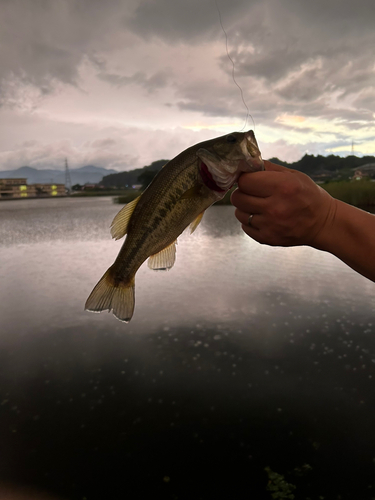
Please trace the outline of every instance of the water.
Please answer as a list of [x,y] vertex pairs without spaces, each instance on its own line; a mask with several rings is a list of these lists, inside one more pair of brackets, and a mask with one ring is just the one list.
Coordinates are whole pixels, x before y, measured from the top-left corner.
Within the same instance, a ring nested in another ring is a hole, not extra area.
[[[375,284],[356,274],[333,256],[304,247],[286,249],[261,246],[244,235],[233,216],[233,207],[212,207],[195,233],[180,236],[175,267],[169,272],[153,272],[144,265],[136,275],[136,312],[130,324],[119,323],[110,313],[94,314],[83,311],[84,302],[94,285],[115,258],[122,243],[110,240],[109,224],[119,209],[108,197],[7,201],[0,204],[0,451],[0,490],[26,487],[29,492],[47,492],[55,498],[84,499],[142,499],[152,497],[187,499],[245,498],[268,499],[266,466],[286,476],[287,481],[296,485],[295,498],[375,499],[375,385]],[[313,470],[300,477],[294,469],[309,464]]]

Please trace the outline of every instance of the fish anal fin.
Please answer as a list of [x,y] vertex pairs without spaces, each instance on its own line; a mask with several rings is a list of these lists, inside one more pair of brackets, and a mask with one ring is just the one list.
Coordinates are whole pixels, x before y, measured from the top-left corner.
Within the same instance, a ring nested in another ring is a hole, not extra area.
[[111,277],[110,268],[103,276],[94,288],[87,300],[85,306],[85,310],[98,313],[105,310],[112,311],[116,318],[124,322],[129,322],[133,315],[135,303],[135,285],[134,276],[127,286],[120,284],[116,286]]
[[203,217],[205,211],[201,212],[196,218],[190,225],[190,234],[192,234],[196,229],[200,223]]
[[114,218],[111,224],[111,233],[112,237],[116,240],[120,239],[126,235],[127,231],[128,223],[133,212],[140,198],[140,196],[135,199],[123,207]]
[[173,267],[175,261],[176,249],[177,239],[172,244],[166,247],[158,253],[150,256],[148,260],[148,268],[155,270],[168,270]]

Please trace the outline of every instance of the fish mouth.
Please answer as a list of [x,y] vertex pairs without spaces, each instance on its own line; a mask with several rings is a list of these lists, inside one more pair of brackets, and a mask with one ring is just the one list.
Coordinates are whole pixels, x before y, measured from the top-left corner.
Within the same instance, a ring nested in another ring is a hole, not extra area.
[[264,170],[264,165],[253,130],[250,130],[245,133],[243,138],[239,145],[240,150],[234,158],[222,158],[218,155],[202,148],[197,151],[197,155],[200,159],[200,171],[202,179],[205,185],[214,191],[221,192],[228,191],[237,181],[241,173],[246,172],[251,172]]
[[264,170],[264,165],[258,145],[253,130],[249,130],[249,131],[245,133],[245,137],[240,146],[247,164],[250,169],[242,170],[245,171],[251,172],[253,171]]

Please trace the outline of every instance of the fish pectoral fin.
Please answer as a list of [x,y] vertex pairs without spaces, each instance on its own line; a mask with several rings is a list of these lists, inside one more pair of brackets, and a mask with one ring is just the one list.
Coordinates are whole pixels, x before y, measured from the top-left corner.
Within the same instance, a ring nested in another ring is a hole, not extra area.
[[200,223],[203,217],[205,211],[201,212],[196,218],[190,225],[190,234],[192,234],[196,229]]
[[112,237],[116,240],[120,239],[126,235],[127,231],[128,223],[133,212],[138,202],[139,202],[140,196],[135,199],[123,207],[114,218],[111,224],[111,233]]
[[150,256],[148,260],[148,268],[155,270],[168,270],[173,267],[175,261],[176,249],[177,239],[172,244],[168,246],[158,253]]
[[135,284],[134,277],[130,280],[129,285],[125,286],[120,283],[118,286],[114,285],[109,268],[94,288],[87,300],[84,309],[93,312],[100,312],[105,310],[112,311],[116,318],[124,322],[129,322],[133,315],[135,302]]
[[180,199],[190,199],[199,196],[201,188],[201,186],[197,184],[190,188],[181,195]]

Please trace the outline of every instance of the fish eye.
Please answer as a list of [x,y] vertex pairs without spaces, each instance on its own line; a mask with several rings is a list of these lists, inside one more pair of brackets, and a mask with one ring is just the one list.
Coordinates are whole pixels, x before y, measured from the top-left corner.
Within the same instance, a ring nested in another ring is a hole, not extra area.
[[231,143],[235,143],[237,140],[235,136],[231,134],[226,137],[227,142]]

